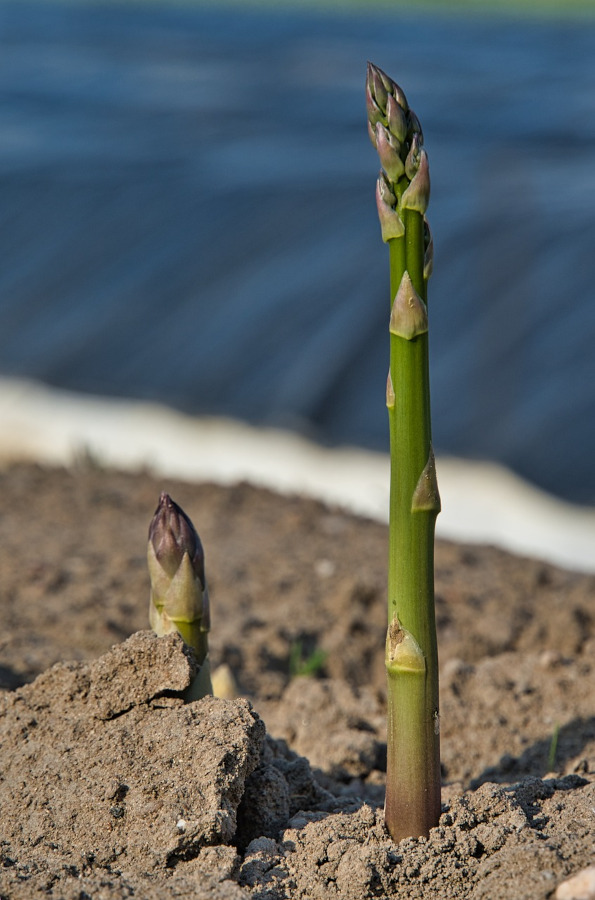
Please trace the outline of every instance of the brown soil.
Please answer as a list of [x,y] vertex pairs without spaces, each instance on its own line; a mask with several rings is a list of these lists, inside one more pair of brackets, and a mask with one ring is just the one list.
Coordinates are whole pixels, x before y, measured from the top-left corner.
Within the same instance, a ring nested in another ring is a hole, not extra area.
[[[383,664],[387,530],[382,526],[308,500],[284,497],[246,485],[227,488],[102,471],[89,465],[70,471],[17,466],[0,473],[0,592],[4,624],[0,661],[0,898],[36,898],[285,898],[553,898],[560,883],[592,862],[595,815],[594,612],[595,579],[491,548],[438,543],[436,575],[441,678],[443,817],[429,839],[391,843],[382,820],[385,744],[385,689]],[[133,633],[147,629],[148,587],[145,554],[148,523],[164,488],[192,517],[205,547],[212,608],[212,665],[229,664],[244,699],[183,704],[181,694],[192,676],[194,662],[179,639]]]

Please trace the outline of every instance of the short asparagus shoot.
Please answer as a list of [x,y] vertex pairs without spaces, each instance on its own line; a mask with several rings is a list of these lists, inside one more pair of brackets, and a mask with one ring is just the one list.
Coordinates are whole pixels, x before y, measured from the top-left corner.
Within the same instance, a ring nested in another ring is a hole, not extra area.
[[209,600],[204,567],[204,553],[200,539],[190,519],[166,492],[162,492],[149,529],[148,552],[148,563],[151,585],[149,616],[151,627],[157,635],[161,636],[177,631],[188,646],[193,647],[200,669],[185,695],[186,701],[192,701],[213,693],[212,689],[208,649],[208,633],[210,625]]
[[388,624],[385,657],[388,681],[387,774],[385,817],[388,829],[395,842],[408,837],[428,836],[430,829],[439,823],[441,795],[439,741],[438,664],[434,601],[434,530],[440,504],[431,439],[428,351],[427,282],[431,273],[433,245],[425,215],[430,193],[429,167],[421,127],[401,88],[379,68],[368,63],[366,89],[369,134],[383,166],[377,182],[376,197],[382,237],[389,247],[391,308],[389,320],[390,360],[386,394],[389,422],[391,470],[389,531]]

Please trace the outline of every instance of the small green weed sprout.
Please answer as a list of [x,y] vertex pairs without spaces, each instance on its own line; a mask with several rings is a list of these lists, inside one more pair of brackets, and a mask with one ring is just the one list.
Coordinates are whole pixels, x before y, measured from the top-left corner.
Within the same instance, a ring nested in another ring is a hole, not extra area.
[[324,667],[328,656],[328,652],[316,646],[308,653],[304,648],[302,640],[297,639],[290,645],[289,665],[290,677],[293,678],[300,676],[316,677]]

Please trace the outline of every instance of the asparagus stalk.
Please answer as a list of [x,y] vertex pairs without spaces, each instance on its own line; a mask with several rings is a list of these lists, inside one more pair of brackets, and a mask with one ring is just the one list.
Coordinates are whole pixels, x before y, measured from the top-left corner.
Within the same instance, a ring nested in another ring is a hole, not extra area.
[[426,835],[438,822],[440,811],[440,789],[438,665],[434,602],[434,529],[440,504],[431,439],[428,351],[427,281],[431,273],[433,245],[425,216],[430,188],[428,163],[421,127],[401,88],[380,69],[368,63],[366,89],[369,132],[383,167],[378,179],[376,194],[382,237],[389,246],[391,306],[390,319],[390,362],[386,400],[389,419],[391,470],[389,534],[388,623],[385,658],[388,680],[387,778],[385,819],[393,840]]
[[148,563],[151,585],[149,616],[151,627],[159,636],[178,631],[186,644],[194,649],[200,668],[193,682],[187,690],[185,699],[191,701],[212,693],[208,647],[208,634],[210,622],[208,590],[204,570],[204,553],[200,539],[190,519],[166,492],[162,492],[149,529],[148,552]]

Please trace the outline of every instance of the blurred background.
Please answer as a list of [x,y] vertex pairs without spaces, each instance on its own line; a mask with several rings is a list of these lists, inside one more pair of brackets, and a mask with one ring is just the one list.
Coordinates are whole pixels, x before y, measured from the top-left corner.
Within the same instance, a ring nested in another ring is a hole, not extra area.
[[400,5],[366,3],[174,4],[159,0],[110,3],[3,0],[0,11],[0,376],[4,392],[23,380],[92,397],[151,401],[196,417],[217,416],[287,430],[326,446],[388,451],[384,394],[387,365],[388,261],[377,222],[373,191],[379,163],[367,136],[363,85],[369,58],[400,82],[423,125],[433,184],[429,216],[435,239],[435,262],[430,294],[434,446],[439,456],[499,463],[558,498],[587,506],[595,501],[595,9],[579,1]]

